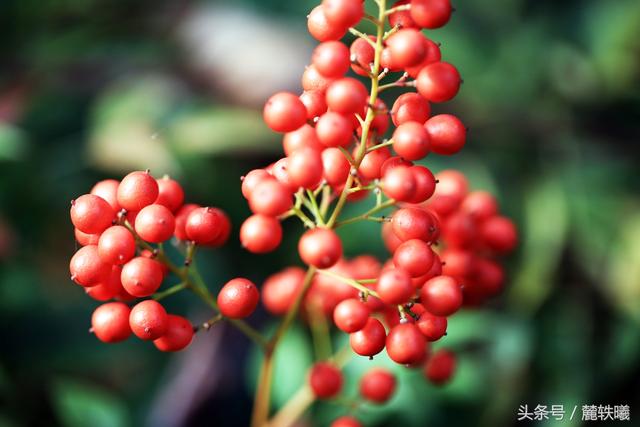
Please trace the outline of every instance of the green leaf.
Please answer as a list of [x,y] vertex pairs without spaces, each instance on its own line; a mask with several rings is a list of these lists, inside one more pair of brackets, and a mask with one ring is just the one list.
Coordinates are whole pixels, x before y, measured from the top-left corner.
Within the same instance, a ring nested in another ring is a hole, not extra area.
[[0,160],[10,160],[15,161],[23,159],[27,152],[28,148],[26,136],[22,130],[10,124],[0,122]]
[[120,427],[130,425],[129,415],[123,401],[108,391],[90,383],[75,379],[70,378],[56,380],[51,389],[51,397],[55,411],[65,427]]

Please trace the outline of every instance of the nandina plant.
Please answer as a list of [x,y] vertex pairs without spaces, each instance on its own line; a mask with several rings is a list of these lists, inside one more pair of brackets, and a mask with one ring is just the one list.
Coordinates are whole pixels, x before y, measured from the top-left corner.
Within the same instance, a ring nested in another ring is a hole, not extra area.
[[[94,310],[90,329],[100,341],[115,343],[133,336],[152,342],[159,351],[180,351],[189,345],[197,333],[225,320],[239,329],[265,353],[256,388],[252,426],[291,426],[316,399],[334,399],[342,393],[342,368],[350,356],[373,358],[384,350],[390,359],[408,369],[421,368],[426,379],[437,385],[447,382],[455,373],[456,355],[444,348],[430,354],[429,344],[447,335],[447,319],[464,306],[478,306],[502,290],[505,274],[498,258],[513,250],[518,240],[512,221],[500,215],[496,198],[484,191],[470,191],[466,176],[452,169],[434,175],[427,166],[413,163],[431,154],[451,156],[464,148],[467,130],[459,118],[449,114],[431,115],[431,105],[454,99],[462,82],[456,67],[442,60],[439,47],[421,32],[438,28],[448,23],[452,10],[449,0],[401,0],[393,5],[377,0],[377,16],[366,15],[363,0],[325,0],[308,15],[308,30],[320,43],[302,77],[303,94],[278,92],[265,103],[263,117],[270,129],[283,134],[284,157],[267,167],[247,172],[240,188],[253,214],[242,223],[239,239],[246,250],[257,255],[276,250],[282,239],[281,221],[297,218],[304,229],[298,243],[299,258],[306,267],[290,266],[268,277],[260,287],[240,276],[217,288],[217,297],[203,280],[193,260],[196,249],[223,246],[231,234],[231,221],[221,209],[185,203],[181,184],[167,177],[156,179],[147,171],[134,171],[119,181],[106,179],[72,202],[71,218],[80,247],[70,262],[71,278],[93,298],[104,303]],[[349,347],[334,354],[319,354],[301,390],[278,413],[270,414],[270,395],[275,351],[291,324],[298,319],[326,331],[331,327],[349,335]],[[385,263],[368,254],[344,254],[342,243],[335,230],[364,220],[380,223],[383,242],[391,255]],[[195,326],[183,316],[167,313],[161,301],[182,290],[191,291],[213,310],[211,320]],[[361,377],[358,398],[381,405],[393,396],[397,380],[393,372],[375,366]],[[274,333],[267,335],[246,322],[261,301],[267,311],[282,318]],[[394,88],[404,88],[390,108],[380,98],[381,92]],[[362,425],[352,413],[334,420],[333,427]],[[344,205],[361,201],[362,214],[344,218]],[[167,241],[183,255],[182,264],[172,262],[165,251]],[[366,34],[353,28],[363,19],[374,25],[375,34]],[[348,32],[356,37],[349,47],[339,40]],[[346,77],[350,69],[356,77]]]

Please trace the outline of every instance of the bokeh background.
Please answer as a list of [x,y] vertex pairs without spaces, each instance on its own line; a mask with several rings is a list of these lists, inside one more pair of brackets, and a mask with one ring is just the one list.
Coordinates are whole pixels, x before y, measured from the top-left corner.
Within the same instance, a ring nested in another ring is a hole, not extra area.
[[[191,201],[223,207],[230,213],[236,229],[249,212],[240,194],[240,174],[279,158],[280,140],[261,123],[260,107],[274,90],[300,90],[299,80],[314,44],[305,27],[305,17],[316,1],[254,0],[229,1],[157,0],[2,0],[0,10],[0,426],[248,426],[256,358],[244,337],[222,325],[197,338],[189,350],[177,355],[159,354],[149,344],[133,340],[114,346],[103,345],[87,332],[91,312],[97,305],[68,279],[68,260],[75,248],[68,210],[70,199],[89,190],[98,179],[123,176],[129,170],[150,168],[157,177],[167,172],[182,182]],[[518,406],[605,404],[630,404],[632,420],[640,417],[640,128],[640,3],[636,0],[460,0],[451,24],[428,35],[442,44],[443,57],[459,66],[465,82],[457,100],[437,108],[460,115],[470,128],[468,147],[452,159],[430,156],[424,162],[435,171],[455,166],[469,175],[473,188],[495,191],[505,212],[516,220],[523,236],[519,251],[508,260],[509,286],[487,309],[456,314],[443,345],[460,351],[460,369],[454,381],[442,389],[427,385],[419,372],[398,371],[402,378],[397,395],[381,409],[365,405],[360,412],[367,426],[515,426]],[[200,253],[199,263],[213,288],[239,273],[259,282],[284,265],[299,263],[294,249],[300,225],[288,224],[286,241],[276,253],[260,257],[242,251],[235,235],[224,249]],[[274,394],[277,407],[298,387],[313,356],[307,331],[298,325],[288,336],[278,356]],[[342,230],[349,256],[366,251],[385,257],[379,233],[370,225]],[[195,298],[177,296],[169,302],[170,309],[200,322],[211,315]],[[316,405],[301,426],[325,426],[345,409],[334,404]],[[347,365],[351,394],[358,374],[371,363],[361,359]],[[251,319],[257,328],[269,329],[274,321],[261,311]],[[554,425],[581,426],[578,417]],[[373,363],[388,364],[383,356]]]

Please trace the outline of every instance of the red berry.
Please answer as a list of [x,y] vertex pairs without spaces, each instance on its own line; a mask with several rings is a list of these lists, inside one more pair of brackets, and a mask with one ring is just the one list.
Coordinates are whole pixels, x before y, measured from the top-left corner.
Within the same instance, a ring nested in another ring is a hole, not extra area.
[[208,208],[215,212],[218,216],[220,223],[219,227],[220,231],[217,237],[209,242],[205,243],[207,246],[214,247],[219,247],[225,244],[228,240],[230,236],[231,232],[232,225],[230,220],[228,216],[225,212],[220,209],[216,208]]
[[135,229],[138,234],[143,240],[154,243],[159,243],[170,239],[174,232],[175,228],[175,218],[168,208],[159,204],[151,204],[140,210],[135,220]]
[[[377,135],[384,135],[389,127],[389,112],[387,107],[385,103],[381,99],[377,99],[374,104],[374,117],[372,121],[369,129],[371,133],[375,133]],[[360,136],[362,132],[361,126],[358,130]],[[365,109],[362,116],[365,117],[366,113]]]
[[134,257],[136,248],[135,239],[129,230],[124,227],[119,225],[115,225],[110,227],[103,232],[98,243],[98,252],[100,257],[105,263],[122,265]]
[[316,131],[318,139],[325,147],[345,147],[351,144],[353,140],[353,131],[354,129],[352,121],[343,115],[331,111],[321,115],[316,125]]
[[447,326],[447,317],[436,316],[425,310],[420,316],[416,324],[418,328],[428,341],[436,341],[446,334]]
[[411,282],[411,276],[403,269],[396,268],[383,270],[378,279],[376,289],[379,296],[382,301],[387,304],[394,305],[402,304],[408,302],[415,292]]
[[426,156],[430,150],[430,144],[429,135],[423,125],[418,122],[406,122],[397,127],[392,137],[393,141],[393,150],[400,156],[408,160],[419,160]]
[[158,261],[140,256],[131,260],[123,266],[121,277],[122,286],[130,295],[138,297],[146,297],[152,295],[159,288],[163,278],[163,273],[161,265]]
[[189,214],[200,207],[200,205],[194,204],[185,204],[176,212],[175,219],[175,228],[174,233],[176,237],[180,240],[188,240],[185,228]]
[[462,291],[455,279],[449,276],[438,276],[427,281],[421,289],[420,297],[422,305],[431,313],[438,316],[448,316],[456,312],[462,304]]
[[483,191],[476,191],[468,194],[464,199],[460,207],[461,210],[471,216],[475,221],[480,222],[484,221],[498,214],[498,204],[494,196],[487,192]]
[[259,214],[256,214],[246,219],[242,225],[240,231],[240,240],[243,247],[253,253],[266,253],[275,250],[279,245],[282,239],[282,228],[277,218]]
[[426,356],[426,342],[424,337],[416,326],[410,323],[396,325],[392,328],[389,333],[386,340],[386,346],[387,352],[390,358],[397,363],[407,365],[411,365],[422,361]]
[[384,193],[387,196],[398,201],[409,202],[415,197],[416,191],[416,183],[414,175],[409,167],[401,166],[389,170],[384,174],[381,185]]
[[131,310],[129,317],[129,325],[134,335],[143,340],[154,340],[159,338],[166,333],[169,321],[167,313],[163,306],[155,300],[145,300],[135,305]]
[[325,269],[334,265],[342,256],[342,243],[340,239],[334,231],[326,228],[315,228],[305,232],[299,240],[298,249],[301,258],[306,264],[314,266],[321,269]]
[[112,302],[103,304],[96,308],[92,315],[91,322],[91,330],[99,340],[108,343],[114,343],[126,340],[131,334],[131,330],[129,326],[129,317],[130,309],[126,304],[119,302]]
[[[384,147],[375,150],[366,154],[363,158],[359,168],[358,167],[358,172],[363,178],[371,180],[380,178],[382,175],[381,169],[383,164],[392,156],[388,148]],[[358,150],[357,146],[354,152]]]
[[334,397],[341,391],[343,380],[341,371],[333,365],[326,362],[317,362],[311,369],[309,375],[309,384],[314,395],[320,399],[326,399]]
[[410,167],[412,173],[416,184],[416,190],[413,198],[408,202],[418,204],[427,200],[434,194],[436,186],[436,179],[429,169],[420,165],[415,165]]
[[473,265],[473,272],[476,284],[480,289],[481,293],[486,296],[492,296],[497,294],[502,290],[505,278],[504,270],[501,265],[494,261],[489,259],[477,258]]
[[168,208],[174,214],[182,205],[184,201],[184,191],[179,183],[165,175],[163,178],[157,180],[159,191],[158,197],[154,203],[162,205]]
[[453,277],[460,281],[466,279],[471,273],[473,268],[474,260],[473,254],[468,250],[449,248],[441,252],[440,256],[443,264],[442,271],[444,275]]
[[234,319],[238,319],[247,317],[252,314],[257,306],[260,297],[257,287],[252,282],[244,278],[235,278],[226,283],[222,288],[218,294],[217,301],[221,314],[226,317]]
[[442,27],[449,21],[452,11],[450,0],[411,0],[411,17],[416,24],[423,28],[434,29]]
[[301,290],[305,275],[305,271],[298,267],[290,267],[270,276],[264,283],[262,287],[262,301],[267,311],[275,315],[282,315],[287,312]]
[[302,148],[310,148],[321,151],[323,147],[317,137],[315,128],[307,124],[306,124],[296,130],[285,134],[283,140],[283,145],[284,151],[287,156],[291,155],[295,151]]
[[89,245],[81,248],[74,254],[70,261],[70,269],[71,279],[78,284],[85,287],[95,286],[107,279],[111,269],[111,265],[103,261],[99,255],[98,247],[94,245]]
[[402,158],[398,156],[393,156],[388,159],[382,164],[381,169],[381,173],[383,177],[388,171],[392,169],[400,166],[404,166],[408,167],[413,166],[412,162]]
[[362,424],[356,419],[352,417],[348,416],[343,416],[333,421],[330,427],[362,427]]
[[109,203],[115,212],[121,211],[121,207],[118,203],[117,198],[117,190],[119,185],[119,181],[112,179],[108,179],[106,180],[100,181],[94,185],[89,194],[95,195],[100,197]]
[[438,103],[448,101],[454,98],[458,92],[461,83],[461,79],[458,70],[451,64],[444,62],[438,62],[427,65],[421,70],[416,79],[418,92],[429,101]]
[[416,239],[412,239],[401,244],[396,250],[393,257],[394,264],[397,268],[402,269],[409,273],[411,277],[420,277],[430,271],[434,258],[434,254],[429,244],[421,240]]
[[396,387],[396,379],[393,373],[383,368],[372,368],[363,375],[360,381],[360,393],[363,398],[375,403],[381,404],[389,400],[392,396]]
[[322,5],[327,21],[334,25],[335,25],[347,28],[356,25],[362,18],[364,14],[364,2],[361,0],[323,0]]
[[333,81],[327,89],[326,98],[327,104],[330,110],[344,114],[360,113],[365,107],[368,100],[368,93],[366,87],[359,81],[350,77],[346,77]]
[[319,90],[309,90],[304,92],[300,95],[300,99],[306,107],[307,113],[307,119],[311,120],[318,117],[326,112],[328,108],[326,103],[325,96],[324,92]]
[[224,223],[220,210],[209,207],[202,207],[193,210],[189,215],[185,224],[185,231],[188,238],[198,244],[209,244],[215,241],[223,231]]
[[451,379],[455,371],[456,365],[456,358],[453,353],[445,349],[441,349],[434,353],[427,361],[424,368],[424,374],[427,379],[433,383],[440,385],[445,383]]
[[297,187],[309,189],[313,189],[317,187],[322,179],[323,175],[323,167],[321,151],[310,147],[303,147],[290,154],[287,158],[287,170],[290,181]]
[[425,124],[426,131],[429,135],[431,143],[431,150],[438,154],[447,155],[451,155],[457,153],[464,147],[466,140],[466,129],[460,120],[455,116],[447,114],[442,114],[430,118]]
[[273,95],[266,103],[263,110],[263,118],[266,124],[273,130],[277,132],[289,132],[297,129],[306,123],[306,119],[307,113],[306,108],[300,99],[294,94],[286,92],[280,92]]
[[[390,27],[409,28],[418,28],[417,24],[412,20],[410,10],[401,10],[393,13],[389,14],[388,18]],[[393,4],[392,8],[400,6],[409,4],[411,0],[399,0]]]
[[313,52],[312,59],[312,63],[321,74],[331,78],[335,78],[343,76],[348,70],[350,66],[350,56],[349,47],[338,41],[328,41],[318,45]]
[[295,183],[294,184],[290,178],[288,168],[288,158],[286,157],[281,159],[276,162],[270,167],[268,169],[275,179],[279,182],[284,185],[287,190],[291,193],[295,192],[298,188]]
[[393,215],[391,223],[394,234],[402,241],[414,239],[419,239],[428,242],[432,242],[436,236],[436,221],[433,215],[422,209],[409,207],[397,210]]
[[82,246],[93,245],[97,245],[99,241],[101,234],[90,234],[84,233],[76,228],[74,228],[74,236],[77,242]]
[[352,43],[350,47],[350,55],[353,60],[352,67],[353,71],[362,76],[368,76],[370,72],[372,63],[373,65],[375,54],[375,50],[371,44],[364,39],[360,38],[356,38]]
[[276,180],[264,180],[255,187],[249,199],[249,205],[252,211],[257,214],[262,214],[275,217],[285,213],[292,207],[292,194],[289,188],[284,184]]
[[193,327],[187,319],[181,316],[175,315],[168,315],[168,322],[166,331],[163,336],[153,341],[154,345],[161,351],[168,352],[180,351],[189,345],[193,338],[194,332]]
[[[306,91],[317,91],[325,94],[327,88],[335,79],[327,77],[320,73],[314,65],[309,65],[311,66],[306,67],[301,80],[301,84],[305,92]],[[326,104],[326,97],[325,102]]]
[[138,211],[144,207],[153,203],[158,198],[159,192],[158,182],[146,171],[136,171],[129,173],[120,183],[117,192],[117,201],[122,208],[131,211]]
[[307,26],[310,34],[317,40],[321,42],[332,40],[337,40],[343,37],[347,30],[347,26],[333,24],[328,22],[324,9],[321,4],[312,10],[308,16]]
[[422,34],[419,30],[411,28],[406,28],[398,31],[389,37],[386,41],[387,47],[390,53],[392,63],[396,66],[403,68],[412,66],[422,62],[427,52],[426,52]]
[[488,248],[497,253],[502,254],[509,253],[516,247],[518,240],[517,231],[513,222],[508,218],[500,216],[489,218],[489,219],[483,222],[480,228],[480,235],[483,242]]
[[425,123],[428,119],[431,112],[431,108],[429,102],[418,93],[406,93],[399,96],[394,103],[391,112],[391,116],[394,124],[398,126],[408,122],[412,122]]
[[[242,193],[245,199],[249,199],[253,191],[257,185],[265,180],[273,179],[272,175],[264,169],[255,169],[252,170],[241,178],[242,183],[241,188]],[[286,136],[296,132],[285,134],[285,140]],[[303,127],[299,129],[305,129]]]
[[427,38],[423,36],[423,40],[424,48],[426,53],[422,61],[416,65],[409,67],[405,70],[410,77],[416,78],[422,69],[428,65],[441,61],[441,52],[438,44]]
[[324,177],[329,184],[333,186],[343,185],[348,178],[351,167],[351,165],[343,153],[337,148],[330,147],[322,150],[322,164],[324,172]]
[[350,344],[354,352],[360,355],[371,357],[381,352],[385,346],[386,332],[384,327],[380,321],[372,317],[370,317],[367,321],[366,325],[360,330],[351,334],[350,335]]
[[115,212],[109,203],[100,197],[90,194],[86,194],[72,201],[70,211],[71,221],[76,228],[84,233],[91,234],[99,234],[112,224],[115,217]]
[[338,328],[347,333],[352,333],[362,329],[366,325],[369,315],[369,310],[365,304],[359,300],[354,298],[350,298],[342,301],[335,308],[333,315],[334,322]]
[[103,281],[96,285],[85,289],[87,294],[92,298],[98,301],[107,301],[118,296],[123,289],[120,280],[120,278],[122,267],[113,265],[110,274]]

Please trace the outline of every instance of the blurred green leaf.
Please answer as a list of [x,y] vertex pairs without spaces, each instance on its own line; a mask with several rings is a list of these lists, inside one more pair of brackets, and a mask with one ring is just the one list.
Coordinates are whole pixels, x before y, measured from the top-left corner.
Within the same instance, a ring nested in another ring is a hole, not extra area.
[[106,390],[84,381],[68,378],[56,380],[51,389],[51,397],[55,411],[65,427],[121,427],[130,425],[129,417],[124,402]]
[[10,124],[0,122],[0,160],[10,160],[14,161],[23,159],[27,152],[28,148],[26,136],[22,130]]

